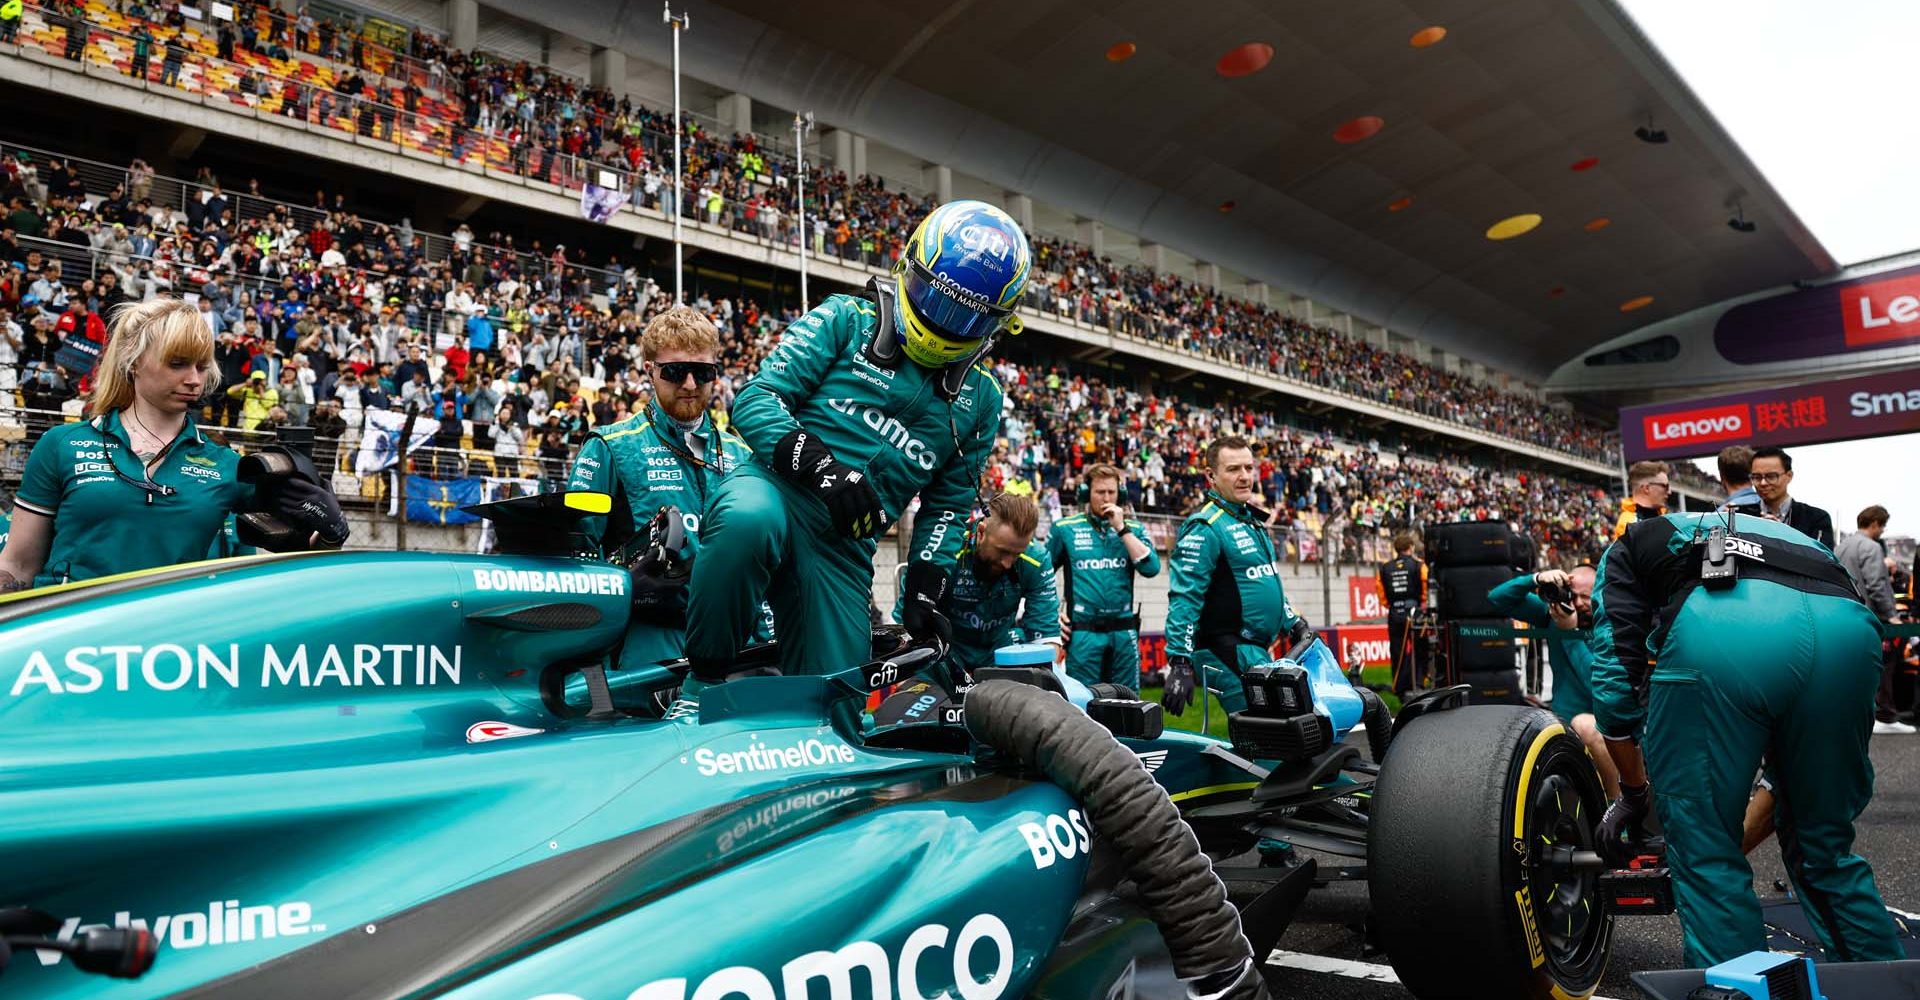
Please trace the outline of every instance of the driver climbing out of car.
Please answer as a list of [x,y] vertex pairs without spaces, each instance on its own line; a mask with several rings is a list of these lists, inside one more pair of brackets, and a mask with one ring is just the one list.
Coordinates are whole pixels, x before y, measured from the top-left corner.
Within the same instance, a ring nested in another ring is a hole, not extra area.
[[1592,683],[1597,722],[1619,771],[1623,795],[1607,809],[1599,831],[1601,851],[1617,864],[1646,848],[1648,818],[1658,809],[1689,966],[1708,967],[1766,947],[1761,911],[1742,846],[1742,822],[1755,772],[1764,762],[1777,796],[1775,815],[1786,870],[1821,947],[1838,961],[1881,961],[1905,957],[1867,861],[1854,852],[1854,820],[1872,799],[1873,771],[1867,750],[1882,647],[1878,624],[1829,550],[1779,522],[1731,512],[1672,514],[1635,523],[1605,552],[1595,586]]
[[833,295],[786,328],[778,345],[734,400],[733,424],[755,453],[710,499],[703,524],[704,556],[693,567],[688,623],[689,692],[729,675],[763,598],[771,603],[779,625],[781,669],[790,674],[826,674],[871,657],[869,606],[876,542],[916,493],[922,498],[903,581],[902,623],[918,639],[944,635],[940,613],[1000,420],[1003,391],[981,362],[997,333],[1020,328],[1013,311],[1028,278],[1032,258],[1025,235],[1009,215],[980,201],[955,201],[937,208],[914,230],[890,279],[874,279],[867,296]]
[[[647,677],[646,668],[684,656],[688,573],[700,549],[700,514],[724,477],[748,460],[751,451],[741,438],[718,427],[709,412],[720,373],[718,332],[709,318],[691,307],[677,306],[654,318],[643,331],[639,346],[652,397],[641,412],[595,431],[581,446],[569,478],[569,489],[607,493],[615,498],[610,515],[584,519],[583,528],[605,556],[618,559],[632,570],[633,611],[612,680]],[[655,535],[684,538],[672,553],[664,550]],[[652,525],[661,514],[681,519],[680,532],[668,524]],[[760,631],[768,630],[763,611]]]
[[[212,328],[192,304],[165,297],[117,309],[88,400],[88,419],[53,428],[31,450],[16,498],[8,544],[0,556],[0,593],[78,581],[205,559],[231,513],[239,513],[244,527],[259,525],[275,534],[242,540],[279,550],[340,547],[350,531],[336,499],[306,461],[297,474],[263,473],[246,482],[262,459],[247,459],[202,435],[189,413],[218,385]],[[289,466],[297,460],[290,452],[280,452]]]
[[1180,716],[1196,697],[1200,683],[1218,692],[1221,705],[1230,714],[1247,708],[1241,676],[1245,668],[1273,660],[1268,648],[1276,638],[1291,631],[1297,619],[1287,601],[1279,575],[1280,557],[1269,530],[1278,517],[1252,504],[1257,480],[1256,463],[1248,440],[1232,436],[1216,439],[1206,450],[1210,481],[1203,505],[1183,521],[1172,553],[1168,611],[1165,629],[1168,666],[1162,700],[1167,712]]
[[[1059,645],[1059,600],[1045,545],[1034,540],[1040,514],[1032,498],[1004,493],[987,500],[984,516],[975,523],[958,557],[948,594],[939,607],[952,626],[949,664],[968,675],[995,664],[995,650],[1006,645],[1034,642]],[[906,597],[904,589],[894,607],[896,620],[902,613]]]

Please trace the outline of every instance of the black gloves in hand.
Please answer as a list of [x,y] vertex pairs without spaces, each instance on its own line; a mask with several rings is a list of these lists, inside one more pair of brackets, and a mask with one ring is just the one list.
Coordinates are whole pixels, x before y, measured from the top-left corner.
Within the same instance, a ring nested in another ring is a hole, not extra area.
[[306,479],[290,478],[280,484],[269,512],[301,531],[316,534],[319,547],[339,549],[349,537],[349,529],[337,499],[331,491]]
[[684,608],[683,591],[690,578],[692,559],[681,514],[677,507],[669,505],[661,508],[646,528],[647,543],[628,565],[631,582],[631,592],[636,618],[654,623],[684,627]]
[[892,521],[864,473],[840,461],[806,429],[798,429],[783,437],[777,445],[772,460],[772,468],[790,483],[817,496],[827,508],[836,530],[849,537],[860,539],[876,537],[884,533]]
[[952,644],[951,624],[939,608],[945,599],[948,582],[948,575],[932,563],[924,560],[917,560],[910,563],[903,580],[903,593],[901,623],[916,641],[925,641],[936,638],[944,645]]
[[1161,703],[1167,712],[1176,716],[1182,715],[1193,699],[1197,683],[1195,672],[1190,659],[1182,656],[1169,657]]
[[1651,836],[1646,827],[1646,820],[1651,816],[1653,807],[1649,785],[1632,786],[1622,783],[1621,797],[1610,804],[1602,817],[1598,831],[1599,851],[1611,864],[1624,865],[1643,852],[1644,846]]

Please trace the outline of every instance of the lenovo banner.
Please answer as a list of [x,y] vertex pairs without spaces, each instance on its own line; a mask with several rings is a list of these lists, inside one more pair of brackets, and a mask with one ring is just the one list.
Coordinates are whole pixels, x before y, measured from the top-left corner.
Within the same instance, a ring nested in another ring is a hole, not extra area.
[[1920,340],[1920,268],[1909,267],[1821,286],[1799,289],[1745,303],[1727,310],[1715,323],[1714,344],[1722,356],[1738,364],[1758,364],[1882,349]]
[[1391,645],[1387,627],[1383,625],[1359,625],[1319,629],[1320,635],[1334,653],[1342,668],[1350,672],[1359,667],[1378,667],[1391,665]]
[[1626,461],[1707,456],[1730,444],[1790,446],[1898,434],[1920,430],[1920,369],[1621,409],[1621,431]]
[[1387,612],[1377,578],[1372,576],[1351,576],[1347,577],[1350,609],[1349,621],[1377,620],[1386,617]]

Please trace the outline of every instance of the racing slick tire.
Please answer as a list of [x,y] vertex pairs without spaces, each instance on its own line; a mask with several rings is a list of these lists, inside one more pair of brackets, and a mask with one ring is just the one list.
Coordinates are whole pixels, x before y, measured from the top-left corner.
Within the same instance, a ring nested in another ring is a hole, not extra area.
[[1491,997],[1537,1000],[1584,1000],[1596,990],[1609,958],[1612,926],[1598,896],[1599,872],[1546,864],[1549,850],[1594,850],[1595,828],[1607,803],[1597,772],[1582,743],[1553,716],[1536,708],[1471,706],[1421,716],[1394,737],[1391,760],[1383,767],[1373,794],[1368,853],[1371,906],[1375,931],[1402,983],[1421,1000],[1474,1000]]

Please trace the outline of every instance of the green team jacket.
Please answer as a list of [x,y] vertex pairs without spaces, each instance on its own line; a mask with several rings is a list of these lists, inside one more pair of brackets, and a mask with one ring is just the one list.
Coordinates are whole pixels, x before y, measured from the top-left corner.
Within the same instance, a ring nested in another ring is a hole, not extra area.
[[[1580,677],[1591,677],[1593,655],[1585,631],[1561,630],[1554,626],[1548,605],[1534,591],[1535,574],[1524,574],[1499,584],[1487,593],[1488,602],[1501,614],[1536,627],[1550,630],[1546,638],[1551,645],[1553,664],[1563,664]],[[1556,689],[1560,683],[1560,676],[1556,674]]]
[[1064,590],[1070,620],[1076,623],[1104,621],[1132,616],[1134,607],[1134,576],[1153,577],[1161,571],[1160,559],[1142,524],[1128,519],[1125,530],[1146,544],[1147,555],[1137,563],[1129,559],[1122,532],[1113,530],[1107,519],[1078,514],[1055,522],[1045,542],[1052,566],[1064,572]]
[[[581,447],[570,474],[569,489],[604,492],[615,496],[617,512],[624,501],[635,531],[643,527],[664,505],[674,505],[680,510],[696,560],[700,522],[710,496],[726,473],[747,460],[751,451],[739,437],[717,429],[709,416],[704,416],[690,443],[675,422],[650,401],[644,411],[594,432]],[[596,544],[604,544],[608,534],[608,517],[585,518],[583,527]]]
[[[735,429],[756,454],[753,460],[771,469],[772,452],[782,438],[803,426],[840,461],[864,471],[887,511],[895,520],[916,494],[921,498],[909,559],[930,561],[951,573],[966,536],[966,524],[1001,418],[1002,390],[986,368],[975,366],[951,403],[936,391],[941,374],[903,359],[893,370],[872,364],[862,353],[878,320],[876,305],[864,298],[835,294],[785,329],[778,345],[736,397],[732,412]],[[861,543],[871,552],[877,543],[869,539]]]
[[0,552],[3,552],[10,533],[10,517],[7,513],[0,512]]
[[[965,650],[968,666],[991,665],[993,650],[1005,645],[1059,639],[1060,604],[1046,545],[1035,539],[1021,554],[1011,570],[994,580],[984,580],[976,575],[971,543],[961,550],[943,609],[952,623],[956,650]],[[897,597],[893,617],[899,621],[904,593]]]
[[1207,650],[1209,637],[1232,634],[1236,644],[1266,646],[1288,629],[1294,618],[1280,579],[1280,557],[1266,527],[1247,506],[1231,503],[1209,490],[1204,504],[1184,521],[1171,556],[1169,607],[1165,628],[1167,656],[1192,657],[1196,647]]

